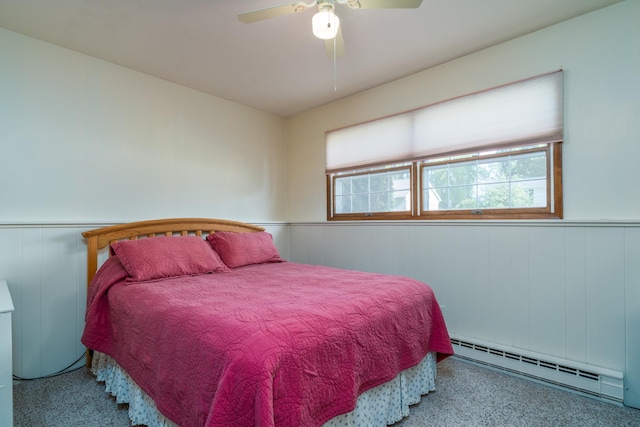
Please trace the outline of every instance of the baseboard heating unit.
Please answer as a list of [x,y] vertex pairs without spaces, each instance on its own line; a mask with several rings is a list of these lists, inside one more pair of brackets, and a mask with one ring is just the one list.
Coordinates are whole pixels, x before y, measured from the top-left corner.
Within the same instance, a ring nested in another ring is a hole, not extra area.
[[624,389],[622,372],[616,371],[552,357],[540,355],[516,349],[469,339],[451,336],[451,342],[457,357],[478,363],[502,369],[517,375],[527,377],[561,387],[566,388],[619,405],[623,402]]

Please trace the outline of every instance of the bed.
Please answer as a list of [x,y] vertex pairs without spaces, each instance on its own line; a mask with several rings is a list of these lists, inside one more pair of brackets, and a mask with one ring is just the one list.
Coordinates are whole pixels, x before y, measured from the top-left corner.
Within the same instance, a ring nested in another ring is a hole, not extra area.
[[430,286],[406,277],[359,272],[291,262],[281,258],[270,234],[261,227],[236,221],[199,218],[179,218],[121,224],[83,232],[87,242],[88,289],[86,322],[82,340],[89,350],[87,364],[119,402],[128,403],[131,423],[152,426],[310,426],[389,425],[408,415],[410,405],[418,402],[421,396],[435,389],[436,363],[453,353],[442,314]]

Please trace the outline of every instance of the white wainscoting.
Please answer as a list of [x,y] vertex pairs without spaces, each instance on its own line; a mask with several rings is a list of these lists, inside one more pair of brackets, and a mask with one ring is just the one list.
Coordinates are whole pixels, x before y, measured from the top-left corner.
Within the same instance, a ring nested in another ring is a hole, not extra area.
[[84,350],[79,340],[83,328],[86,296],[86,267],[84,245],[81,235],[82,227],[64,226],[0,226],[0,277],[6,281],[14,302],[15,310],[13,316],[13,373],[25,379],[52,373],[64,368],[81,356]]
[[[51,374],[65,368],[79,358],[78,367],[84,363],[83,356],[85,349],[80,340],[84,326],[84,319],[86,304],[86,245],[81,235],[83,231],[111,224],[28,224],[0,225],[0,279],[6,280],[14,303],[13,324],[13,374],[23,378],[33,378]],[[281,223],[257,223],[271,233],[282,256],[288,257],[288,225]]]
[[545,222],[419,222],[415,223],[399,222],[290,223],[290,261],[409,276],[428,283],[434,290],[442,307],[450,333],[456,336],[608,369],[624,372],[625,405],[639,407],[640,401],[640,223]]
[[[553,222],[493,223],[439,222],[421,223],[259,223],[271,233],[281,254],[292,261],[409,276],[424,281],[433,287],[442,306],[450,332],[456,336],[577,362],[624,373],[625,404],[640,407],[640,247],[640,223],[586,223],[559,221]],[[83,354],[84,348],[79,340],[83,330],[86,295],[86,247],[80,232],[108,224],[81,224],[21,225],[0,225],[0,279],[6,280],[14,302],[13,325],[13,352],[14,374],[28,378],[50,374],[66,367]]]

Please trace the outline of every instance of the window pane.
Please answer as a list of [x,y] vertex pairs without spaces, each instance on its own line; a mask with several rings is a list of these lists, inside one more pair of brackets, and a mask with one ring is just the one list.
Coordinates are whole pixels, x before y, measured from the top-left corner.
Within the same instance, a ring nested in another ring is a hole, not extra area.
[[411,175],[408,167],[403,169],[385,170],[346,176],[337,176],[335,180],[335,193],[334,197],[335,213],[405,212],[411,210]]
[[365,195],[359,195],[353,196],[352,201],[353,199],[352,207],[350,211],[351,213],[356,212],[369,212],[369,198],[367,194],[363,194]]
[[510,208],[510,187],[508,183],[501,183],[497,184],[478,185],[478,208]]
[[387,174],[381,174],[377,175],[370,175],[370,191],[373,192],[380,191],[384,191],[388,189],[388,185],[389,177]]
[[335,201],[335,209],[336,213],[347,213],[351,211],[351,197],[336,196]]
[[361,176],[353,177],[352,180],[352,193],[355,194],[368,193],[369,189],[368,180],[368,176],[364,175],[366,176]]
[[504,182],[509,180],[509,175],[510,175],[508,158],[504,158],[495,160],[482,162],[478,162],[478,183],[491,183]]
[[546,178],[546,159],[544,153],[535,153],[534,155],[517,158],[513,158],[511,161],[511,173],[513,181],[514,180],[536,178]]
[[411,199],[410,194],[411,194],[409,190],[404,190],[402,191],[395,191],[391,193],[392,200],[391,201],[393,207],[392,211],[409,211],[411,208]]
[[440,188],[438,189],[432,188],[424,191],[422,197],[423,203],[423,210],[431,210],[435,211],[448,208],[448,188]]
[[458,163],[460,164],[455,164],[449,167],[449,181],[448,185],[454,186],[456,185],[475,184],[477,179],[476,176],[477,169],[475,164]]
[[449,209],[453,210],[466,209],[475,209],[477,206],[477,202],[476,191],[477,187],[474,185],[467,186],[463,186],[455,187],[450,188],[450,193]]
[[350,194],[351,190],[351,180],[347,179],[342,179],[344,180],[336,180],[335,187],[335,192],[336,196],[341,196],[344,194]]
[[444,187],[448,185],[448,166],[442,167],[435,167],[425,168],[424,171],[423,182],[428,183],[427,187]]
[[372,193],[370,198],[371,202],[370,205],[369,212],[384,212],[392,210],[389,201],[389,192],[382,192],[380,193]]
[[499,209],[547,207],[547,151],[542,151],[508,154],[497,150],[485,154],[484,158],[463,161],[451,160],[449,164],[430,166],[426,161],[422,169],[422,210],[428,211],[486,209]]
[[541,180],[520,181],[512,184],[513,202],[513,207],[545,207],[547,204],[547,186],[546,179],[539,179]]

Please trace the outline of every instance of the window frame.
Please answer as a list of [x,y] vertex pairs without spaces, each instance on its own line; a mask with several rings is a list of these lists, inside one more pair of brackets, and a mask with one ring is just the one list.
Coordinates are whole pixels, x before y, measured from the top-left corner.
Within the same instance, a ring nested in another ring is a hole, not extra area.
[[[326,175],[328,192],[327,197],[327,217],[336,220],[385,219],[413,219],[416,207],[415,203],[416,193],[416,166],[415,162],[407,163],[403,164],[395,163],[378,167],[362,169],[357,169],[343,173],[338,172]],[[352,176],[361,176],[373,174],[380,172],[387,172],[400,171],[407,170],[410,176],[409,181],[410,207],[408,211],[363,212],[353,213],[336,213],[336,193],[335,188],[337,179]]]
[[[442,158],[444,155],[436,155],[421,159],[412,161],[409,166],[410,174],[411,211],[394,212],[345,213],[341,214],[335,213],[335,179],[340,176],[340,172],[326,173],[327,193],[327,221],[367,220],[521,220],[544,219],[563,219],[562,160],[562,141],[544,143],[547,147],[538,147],[514,152],[518,154],[530,152],[546,152],[547,170],[547,206],[532,208],[504,208],[424,211],[421,197],[423,189],[423,167],[438,164],[453,164],[468,161],[474,157],[448,160],[436,163],[425,163],[428,158]],[[387,170],[385,166],[395,169],[403,169],[407,166],[394,167],[398,162],[379,167],[349,171],[348,175],[365,175],[380,170]],[[483,159],[499,158],[513,154],[513,151],[483,157]],[[492,148],[487,147],[480,150],[476,149],[466,152],[470,154],[480,151],[485,151]]]

